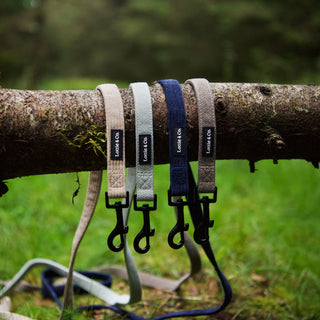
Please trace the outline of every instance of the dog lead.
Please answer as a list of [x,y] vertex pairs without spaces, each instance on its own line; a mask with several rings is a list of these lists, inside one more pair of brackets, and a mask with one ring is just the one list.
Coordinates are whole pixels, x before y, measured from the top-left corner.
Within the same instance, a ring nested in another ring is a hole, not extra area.
[[[108,183],[108,192],[105,193],[106,207],[115,209],[117,218],[117,222],[115,227],[108,237],[108,245],[110,249],[115,252],[121,251],[125,245],[124,235],[128,232],[128,226],[124,225],[122,213],[122,209],[129,207],[129,194],[126,190],[125,175],[125,132],[124,117],[122,99],[118,87],[114,84],[102,84],[97,87],[103,96],[105,108],[106,120],[107,142],[107,161]],[[124,198],[124,202],[117,201],[113,204],[109,203],[111,198]],[[118,235],[120,238],[120,243],[117,247],[113,242]]]
[[[134,210],[143,212],[143,227],[134,240],[134,248],[139,253],[147,253],[150,248],[150,243],[149,238],[154,235],[155,231],[154,229],[150,229],[150,221],[149,212],[157,209],[157,196],[154,192],[154,180],[153,167],[154,163],[153,138],[153,121],[151,97],[148,84],[143,82],[129,84],[134,96],[135,112],[136,152],[136,186],[137,192],[134,196]],[[153,201],[152,207],[148,203],[144,203],[142,206],[138,206],[138,201]],[[140,242],[145,238],[146,246],[141,248]]]
[[[169,245],[174,249],[178,249],[182,247],[184,243],[184,231],[188,231],[189,225],[184,223],[184,208],[188,203],[182,200],[181,196],[186,196],[188,193],[188,177],[187,154],[187,147],[186,118],[184,101],[180,85],[178,81],[173,79],[167,79],[158,81],[163,87],[166,98],[168,111],[169,137],[169,150],[170,172],[170,187],[168,191],[168,204],[177,208],[177,222],[173,229],[169,232],[168,241]],[[180,232],[180,240],[178,243],[174,242],[174,237]],[[177,197],[174,199],[171,197]]]
[[198,110],[199,132],[198,166],[198,183],[197,188],[199,193],[212,193],[213,197],[204,196],[199,200],[202,204],[203,208],[203,213],[201,221],[199,225],[194,232],[194,239],[196,243],[203,244],[209,241],[209,228],[213,227],[214,221],[210,219],[209,204],[216,202],[217,196],[217,188],[215,185],[215,171],[216,149],[216,124],[214,100],[210,83],[204,78],[188,79],[186,83],[191,84],[194,90],[197,101]]

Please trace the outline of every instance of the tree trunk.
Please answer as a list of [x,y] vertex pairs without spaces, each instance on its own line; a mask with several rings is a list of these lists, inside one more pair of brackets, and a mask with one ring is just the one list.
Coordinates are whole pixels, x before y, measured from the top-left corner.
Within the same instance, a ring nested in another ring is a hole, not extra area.
[[[0,89],[0,180],[29,175],[106,169],[105,116],[102,95],[96,90],[40,91]],[[211,83],[212,89],[215,96],[215,103],[217,123],[217,159],[245,159],[256,161],[263,159],[306,159],[316,166],[320,158],[320,86],[252,84],[242,83]],[[153,106],[155,153],[155,164],[168,163],[168,125],[166,101],[160,84],[155,83],[150,86]],[[198,128],[197,103],[191,85],[182,85],[187,115],[188,155],[190,161],[197,160]],[[120,89],[125,111],[126,166],[135,166],[135,125],[133,97],[130,89]]]

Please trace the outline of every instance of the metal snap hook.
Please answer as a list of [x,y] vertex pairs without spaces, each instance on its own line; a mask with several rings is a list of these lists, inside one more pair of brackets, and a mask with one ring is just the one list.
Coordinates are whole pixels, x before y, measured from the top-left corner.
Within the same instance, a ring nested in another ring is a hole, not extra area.
[[209,228],[212,228],[214,224],[214,220],[210,220],[210,214],[209,207],[210,203],[212,203],[216,202],[217,198],[217,189],[216,187],[213,194],[213,198],[209,198],[208,196],[203,196],[202,199],[199,199],[199,202],[202,203],[203,209],[203,214],[201,220],[201,221],[196,229],[195,228],[194,235],[194,239],[196,243],[202,245],[208,242],[209,240]]
[[[126,199],[125,203],[120,202],[122,201],[117,201],[113,204],[110,204],[108,194],[108,192],[105,193],[106,203],[106,208],[113,208],[116,210],[116,214],[117,222],[115,227],[110,234],[107,241],[109,249],[115,252],[119,252],[120,251],[124,248],[125,244],[125,239],[124,235],[128,233],[128,226],[125,226],[123,220],[122,208],[127,208],[129,204],[129,192],[126,193]],[[120,238],[120,243],[117,247],[114,243],[115,239],[118,235]]]
[[[155,231],[155,229],[150,229],[150,215],[149,217],[150,211],[156,210],[157,206],[157,195],[154,195],[153,201],[153,205],[149,207],[149,204],[143,204],[140,208],[137,204],[137,195],[134,195],[134,209],[137,211],[142,211],[143,213],[143,226],[141,230],[135,238],[134,241],[134,247],[136,251],[137,252],[141,254],[147,253],[149,251],[150,247],[150,237],[154,235]],[[141,247],[140,242],[145,238],[146,243],[145,247]]]
[[[190,228],[188,223],[185,224],[184,217],[184,206],[188,204],[188,202],[187,201],[183,201],[181,198],[176,201],[172,201],[171,198],[171,191],[169,188],[168,195],[168,205],[177,207],[177,222],[175,226],[173,227],[168,236],[168,243],[170,247],[174,249],[178,249],[182,247],[184,244],[184,231],[186,231]],[[178,233],[179,235],[180,233],[180,238],[179,242],[175,242],[174,239]]]

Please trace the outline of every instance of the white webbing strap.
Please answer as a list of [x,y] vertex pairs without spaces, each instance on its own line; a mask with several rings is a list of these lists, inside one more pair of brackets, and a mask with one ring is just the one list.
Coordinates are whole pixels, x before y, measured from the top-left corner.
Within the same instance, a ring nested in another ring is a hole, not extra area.
[[[150,92],[147,83],[143,82],[139,82],[137,83],[131,83],[130,86],[134,97],[135,113],[135,125],[136,147],[136,194],[134,197],[134,210],[143,212],[143,227],[134,240],[134,247],[137,252],[143,254],[148,252],[150,248],[150,238],[154,235],[155,230],[150,228],[150,212],[151,212],[157,209],[157,197],[154,193],[154,175],[153,171],[154,163],[154,156],[153,147],[154,143],[153,138],[153,125],[152,104]],[[141,206],[138,206],[138,201],[142,201],[145,203]],[[143,248],[141,245],[142,241],[144,244]],[[152,205],[149,204],[150,201],[152,201]]]
[[31,318],[20,315],[15,313],[11,313],[11,301],[9,297],[5,297],[2,299],[0,299],[0,319],[7,320],[32,320]]
[[27,317],[14,313],[2,311],[0,309],[0,319],[5,320],[34,320],[31,318]]
[[148,84],[144,82],[137,83],[131,83],[130,86],[133,92],[135,109],[135,125],[136,147],[136,183],[137,201],[152,201],[154,198],[154,179],[153,168],[154,164],[153,135],[153,121],[151,97]]
[[[125,304],[128,299],[128,295],[120,295],[112,291],[112,290],[96,281],[93,280],[75,271],[73,273],[73,283],[109,304],[114,304],[121,303]],[[0,297],[8,294],[15,286],[19,281],[25,277],[28,272],[35,267],[48,267],[54,271],[62,277],[67,277],[69,270],[68,268],[54,261],[46,259],[39,259],[33,259],[28,261],[19,271],[7,284],[5,287],[0,290]]]
[[[125,235],[125,239],[124,254],[128,278],[129,283],[130,295],[128,303],[134,303],[140,301],[142,296],[142,289],[140,280],[137,269],[135,264]],[[128,208],[123,208],[123,219],[125,224],[129,223],[128,222],[130,210],[136,185],[136,175],[135,168],[127,168],[127,179],[126,183],[129,194],[129,204]]]

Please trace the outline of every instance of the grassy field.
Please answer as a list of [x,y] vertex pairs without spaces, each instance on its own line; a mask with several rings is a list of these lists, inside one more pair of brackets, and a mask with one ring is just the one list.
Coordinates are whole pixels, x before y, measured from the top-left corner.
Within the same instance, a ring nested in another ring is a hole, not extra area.
[[[274,166],[270,160],[256,163],[257,173],[250,173],[248,161],[217,161],[218,202],[212,207],[211,217],[215,219],[215,226],[211,233],[211,242],[221,268],[231,283],[234,293],[233,302],[219,319],[320,319],[320,239],[319,228],[320,172],[309,163],[297,160],[282,161]],[[52,259],[64,265],[68,264],[72,238],[80,216],[85,195],[88,173],[79,173],[81,188],[73,206],[72,195],[78,186],[76,173],[27,177],[8,181],[9,192],[1,198],[0,213],[0,279],[10,279],[27,260],[38,257]],[[139,270],[176,278],[188,270],[188,262],[183,250],[173,251],[166,243],[167,234],[174,224],[174,212],[166,205],[166,193],[169,186],[169,166],[163,165],[155,168],[155,189],[159,198],[159,209],[151,215],[152,226],[156,228],[156,234],[151,240],[151,251],[145,255],[133,254]],[[161,313],[182,308],[214,307],[221,297],[220,290],[210,266],[204,258],[204,270],[202,276],[185,284],[178,296],[149,290],[144,292],[144,302],[127,308],[149,317],[159,308]],[[107,250],[107,236],[114,224],[114,214],[104,209],[104,198],[102,193],[95,215],[80,248],[76,263],[76,269],[86,269],[107,264],[123,264],[123,255]],[[38,319],[57,319],[59,312],[54,303],[42,299],[39,292],[26,293],[12,293],[13,311]],[[141,226],[141,214],[133,212],[129,221],[130,229],[128,238],[130,245]],[[85,319],[111,319],[111,315],[90,314],[78,318]],[[97,302],[92,296],[76,299],[76,304],[89,304]],[[38,284],[40,270],[36,269],[26,280]],[[126,283],[115,280],[114,287],[121,291],[126,290]],[[70,84],[70,88],[95,87],[86,82],[77,86]],[[59,81],[54,88],[52,83],[46,85],[51,89],[61,89]],[[189,297],[200,297],[199,301],[190,301]],[[102,192],[106,191],[105,173]],[[195,173],[197,163],[192,163]]]

